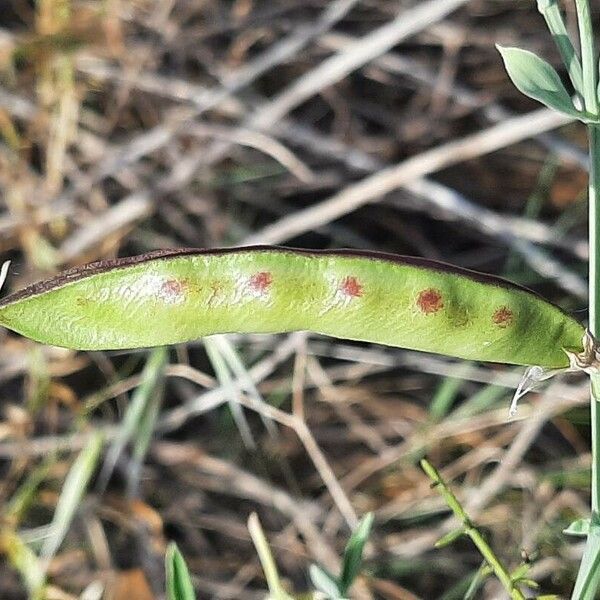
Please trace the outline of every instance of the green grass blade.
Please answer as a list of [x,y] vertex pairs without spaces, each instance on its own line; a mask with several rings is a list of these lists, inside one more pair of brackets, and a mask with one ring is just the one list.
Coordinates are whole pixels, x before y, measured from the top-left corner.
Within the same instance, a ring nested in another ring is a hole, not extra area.
[[196,600],[196,597],[190,575],[184,559],[176,544],[172,541],[168,546],[165,558],[167,597],[168,600]]
[[502,398],[506,398],[507,406],[509,401],[506,389],[500,386],[491,385],[487,385],[463,402],[458,408],[453,411],[452,416],[453,419],[464,418],[468,418],[488,410]]
[[234,420],[246,447],[250,449],[256,449],[256,444],[240,403],[236,400],[235,395],[239,393],[239,389],[234,383],[232,375],[229,367],[218,342],[218,336],[210,336],[203,339],[206,351],[220,385],[226,389],[231,389],[231,394],[228,399],[228,403]]
[[464,380],[459,377],[445,377],[439,385],[433,397],[429,407],[429,414],[430,418],[433,422],[437,422],[447,415],[461,388],[464,384]]
[[152,350],[143,371],[140,384],[136,389],[128,406],[118,432],[110,446],[99,477],[98,488],[101,492],[105,489],[116,464],[127,443],[139,435],[139,431],[143,429],[141,425],[148,406],[157,395],[157,387],[162,378],[168,357],[168,350],[164,347],[159,347]]
[[[168,352],[166,347],[154,349],[151,359],[148,364],[150,371],[149,375],[152,381],[153,385],[146,402],[139,422],[134,433],[132,458],[128,472],[128,494],[131,498],[136,495],[139,481],[139,476],[143,462],[150,444],[159,414],[164,392],[164,370],[168,361]],[[156,362],[154,359],[156,353]]]
[[0,532],[0,542],[5,553],[12,566],[19,572],[23,582],[29,593],[30,600],[42,600],[44,593],[45,576],[43,567],[38,558],[33,551],[19,536],[16,532],[7,529]]
[[3,515],[3,520],[7,522],[18,523],[31,504],[35,500],[39,487],[49,474],[50,470],[57,462],[57,458],[54,453],[47,457],[29,473],[25,480],[13,495]]
[[339,589],[342,596],[346,595],[360,571],[364,547],[368,540],[373,522],[374,517],[373,513],[368,513],[361,521],[356,529],[353,533],[345,549],[342,570],[339,580]]
[[[227,363],[232,372],[239,382],[241,389],[244,389],[253,400],[258,403],[265,403],[264,399],[258,390],[243,361],[236,349],[226,336],[221,335],[211,337],[218,347],[222,356]],[[276,437],[278,433],[277,427],[273,421],[261,414],[260,417],[268,432],[272,437]]]
[[314,587],[328,598],[339,598],[341,595],[338,585],[337,578],[322,567],[312,563],[309,568],[309,577]]
[[40,578],[44,577],[48,566],[64,539],[99,461],[104,441],[101,433],[96,432],[77,457],[66,476],[51,525],[51,535],[45,540],[40,553],[40,557],[42,564]]

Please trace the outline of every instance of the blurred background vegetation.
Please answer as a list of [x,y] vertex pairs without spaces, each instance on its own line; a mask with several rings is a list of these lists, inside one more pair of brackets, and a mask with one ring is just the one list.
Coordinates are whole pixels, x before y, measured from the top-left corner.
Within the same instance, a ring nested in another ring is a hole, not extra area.
[[[167,247],[211,247],[268,242],[308,248],[356,247],[429,257],[510,278],[533,288],[585,321],[587,257],[585,188],[586,176],[585,130],[521,97],[506,77],[495,43],[531,48],[559,68],[559,57],[532,0],[0,0],[0,242],[4,259],[13,260],[6,288],[15,289],[76,264]],[[465,363],[417,353],[298,334],[278,336],[232,336],[152,352],[82,353],[43,347],[2,330],[0,352],[0,598],[145,600],[164,597],[164,553],[169,541],[176,541],[187,561],[198,598],[265,598],[266,582],[246,524],[250,513],[258,513],[286,588],[297,595],[310,589],[309,566],[313,562],[337,573],[348,534],[363,514],[373,510],[374,521],[363,574],[350,593],[356,599],[463,599],[482,561],[467,538],[437,550],[434,542],[457,524],[418,463],[425,456],[439,469],[501,559],[512,568],[526,560],[543,593],[569,595],[583,543],[561,532],[573,519],[587,515],[589,474],[588,392],[585,377],[561,378],[525,399],[515,420],[507,420],[508,404],[522,370]],[[503,598],[498,581],[485,578],[472,597]],[[571,4],[566,5],[568,25],[576,26]]]

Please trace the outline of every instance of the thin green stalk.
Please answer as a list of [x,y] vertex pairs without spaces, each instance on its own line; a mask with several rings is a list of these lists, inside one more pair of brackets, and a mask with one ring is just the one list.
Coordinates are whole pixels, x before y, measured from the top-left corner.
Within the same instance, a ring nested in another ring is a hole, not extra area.
[[456,516],[462,523],[462,532],[471,539],[504,587],[513,600],[525,600],[525,597],[515,584],[509,572],[504,566],[479,531],[473,524],[468,515],[456,497],[444,481],[439,473],[427,460],[423,459],[421,463],[422,468],[438,488],[446,503]]
[[598,116],[598,101],[596,85],[597,75],[597,68],[593,30],[589,4],[588,0],[576,0],[576,6],[581,47],[583,78],[583,92],[586,111],[594,116]]
[[[600,408],[600,375],[591,375],[591,435],[592,457],[591,498],[591,516],[590,527],[585,549],[572,596],[573,600],[593,600],[600,585]],[[589,191],[588,197],[589,207],[589,240],[590,248],[589,271],[589,327],[593,336],[598,337],[600,333],[600,128],[597,124],[588,125],[590,160]],[[597,65],[592,23],[588,0],[576,0],[576,5],[581,47],[585,108],[592,115],[598,116],[597,73]]]
[[600,382],[597,375],[591,377],[591,427],[592,449],[592,465],[591,488],[591,498],[592,522],[600,523],[599,514],[600,476],[600,469],[598,463],[600,459],[600,410],[598,404],[600,400],[599,387]]
[[[593,337],[600,337],[600,195],[600,127],[593,125],[588,126],[589,136],[590,162],[589,187],[589,241],[590,247],[589,270],[589,327]],[[600,413],[597,404],[600,399],[600,379],[595,375],[591,380],[592,410],[591,420],[592,430],[592,512],[594,517],[598,516],[600,509],[600,469],[598,463],[600,459]]]
[[[600,405],[600,376],[591,376],[591,435],[592,457],[591,496],[591,518],[590,529],[572,597],[575,600],[593,600],[600,585]],[[588,129],[589,133],[590,164],[589,187],[589,239],[590,247],[589,270],[589,327],[592,334],[597,338],[600,332],[600,132],[600,127],[591,124]]]

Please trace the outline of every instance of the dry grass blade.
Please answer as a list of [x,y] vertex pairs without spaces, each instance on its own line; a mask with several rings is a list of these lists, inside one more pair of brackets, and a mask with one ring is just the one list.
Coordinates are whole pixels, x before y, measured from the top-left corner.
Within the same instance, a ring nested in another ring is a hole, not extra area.
[[137,161],[167,144],[177,131],[184,131],[187,124],[205,112],[218,105],[268,71],[295,54],[315,37],[328,30],[351,9],[357,0],[336,0],[329,4],[315,28],[311,28],[299,34],[295,33],[275,47],[269,49],[237,73],[228,75],[225,85],[221,88],[204,94],[199,98],[192,98],[197,108],[170,126],[160,125],[134,139],[124,147],[113,151],[95,170],[94,174],[81,182],[63,198],[62,202],[76,195],[89,191],[94,184],[104,178],[115,174],[128,165]]
[[406,160],[398,165],[386,168],[373,175],[347,187],[327,200],[282,219],[245,239],[244,244],[268,243],[276,244],[315,228],[319,227],[355,210],[361,206],[381,198],[386,194],[411,181],[463,161],[478,157],[523,140],[535,134],[554,129],[573,120],[547,109],[540,109],[529,114],[521,116],[458,140],[442,145]]
[[387,51],[404,39],[426,28],[468,2],[468,0],[429,0],[408,10],[403,10],[392,20],[325,61],[295,82],[251,117],[249,125],[261,129],[267,129],[305,100],[326,87],[333,84]]
[[248,519],[248,528],[263,568],[267,581],[269,589],[269,600],[292,600],[292,597],[288,595],[281,584],[273,556],[257,515],[253,512]]

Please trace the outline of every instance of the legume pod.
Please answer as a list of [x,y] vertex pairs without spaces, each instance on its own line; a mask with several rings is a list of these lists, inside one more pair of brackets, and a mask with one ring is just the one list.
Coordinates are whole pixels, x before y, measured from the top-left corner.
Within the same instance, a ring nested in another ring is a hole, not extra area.
[[565,351],[582,352],[583,326],[564,311],[530,291],[503,279],[425,259],[354,250],[303,250],[260,246],[217,250],[182,249],[157,251],[140,256],[97,262],[78,267],[9,295],[0,301],[0,324],[38,342],[82,350],[123,349],[181,343],[215,333],[270,333],[306,330],[337,337],[443,354],[472,360],[560,368],[570,364]]

